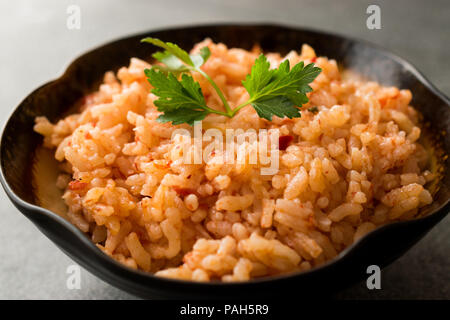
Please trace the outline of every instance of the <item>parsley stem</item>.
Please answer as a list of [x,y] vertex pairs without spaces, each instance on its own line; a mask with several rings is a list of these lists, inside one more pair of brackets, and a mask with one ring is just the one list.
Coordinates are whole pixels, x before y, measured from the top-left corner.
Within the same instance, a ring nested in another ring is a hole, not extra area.
[[232,118],[239,110],[248,105],[253,101],[250,99],[249,99],[232,110],[231,115]]
[[[223,93],[217,85],[204,71],[199,68],[194,68],[192,69],[200,73],[213,87],[217,93],[223,104],[226,110],[226,113],[219,113],[228,116],[228,117],[232,117],[232,113],[233,111],[230,107]],[[218,113],[216,110],[214,110],[214,113]]]
[[203,109],[211,113],[213,113],[225,116],[231,118],[231,115],[227,113],[213,109],[206,106],[203,106]]

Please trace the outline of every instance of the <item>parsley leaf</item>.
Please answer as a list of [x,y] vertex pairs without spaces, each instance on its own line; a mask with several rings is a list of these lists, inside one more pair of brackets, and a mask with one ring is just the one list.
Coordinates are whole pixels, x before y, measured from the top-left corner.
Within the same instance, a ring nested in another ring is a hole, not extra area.
[[253,102],[252,105],[257,112],[260,117],[271,121],[273,115],[277,116],[281,118],[286,117],[290,118],[297,117],[301,116],[299,109],[295,107],[293,103],[287,97],[280,96],[257,102]]
[[321,72],[320,68],[314,67],[314,64],[310,64],[305,67],[303,62],[298,63],[291,70],[288,59],[281,63],[278,69],[270,69],[270,64],[264,55],[260,55],[252,68],[251,72],[242,83],[249,93],[250,97],[249,103],[253,106],[260,116],[270,121],[273,115],[280,117],[300,117],[300,113],[296,107],[309,102],[306,93],[313,90],[309,85],[317,76]]
[[162,48],[166,50],[166,51],[174,56],[179,59],[186,64],[190,66],[194,66],[194,64],[191,59],[188,53],[177,45],[169,42],[164,42],[159,39],[148,37],[143,39],[142,38],[141,42],[146,42]]
[[157,122],[170,122],[174,125],[185,123],[193,125],[194,121],[198,121],[202,120],[210,113],[212,113],[211,109],[207,107],[206,102],[198,82],[195,82],[191,75],[183,74],[180,81],[171,73],[167,74],[154,68],[150,69],[145,69],[145,73],[150,84],[153,86],[152,93],[160,97],[154,103],[158,111],[165,112],[157,118]]
[[183,74],[180,82],[171,72],[167,76],[162,72],[156,70],[152,69],[146,69],[145,72],[149,82],[153,87],[152,92],[160,98],[154,101],[154,103],[157,107],[158,111],[173,111],[182,108],[193,109],[206,107],[206,102],[198,82],[195,82],[191,75]]
[[199,68],[207,61],[211,54],[211,53],[208,47],[204,47],[200,49],[200,54],[190,55],[185,51],[179,47],[175,44],[168,42],[164,42],[158,39],[147,37],[149,38],[142,39],[141,42],[145,42],[153,44],[166,50],[164,51],[155,53],[151,56],[166,66],[158,66],[158,69],[165,72],[176,72],[174,73],[188,72],[191,70],[189,67]]
[[[270,121],[274,115],[281,118],[285,117],[292,118],[301,116],[299,108],[309,100],[305,94],[313,90],[309,85],[322,70],[311,64],[304,66],[303,62],[298,63],[291,69],[288,59],[281,63],[277,69],[270,69],[270,64],[264,55],[260,55],[255,61],[250,73],[242,83],[248,92],[250,97],[247,101],[232,109],[223,93],[211,77],[200,68],[208,59],[211,53],[208,47],[203,47],[198,54],[190,55],[175,44],[154,38],[144,38],[141,42],[147,42],[164,49],[165,51],[154,53],[153,57],[163,65],[155,65],[150,69],[144,70],[148,80],[153,87],[152,93],[159,97],[154,103],[159,111],[164,113],[157,118],[161,122],[171,122],[175,124],[187,123],[191,125],[195,121],[204,119],[208,114],[214,113],[232,118],[241,108],[251,104],[259,116]],[[198,82],[195,82],[189,72],[196,72],[205,78],[214,88],[223,104],[225,111],[216,110],[208,107]]]
[[178,58],[169,52],[167,51],[163,51],[165,52],[157,52],[152,55],[155,59],[163,63],[163,66],[159,65],[158,65],[152,66],[166,73],[171,72],[178,74],[182,72],[188,72],[189,70]]
[[157,121],[163,123],[168,122],[172,122],[173,125],[177,125],[179,124],[186,123],[190,125],[193,125],[195,121],[200,121],[204,119],[210,112],[206,110],[198,110],[187,108],[180,108],[173,111],[166,111],[161,115],[157,119]]
[[195,55],[190,55],[192,62],[193,60],[194,66],[194,67],[198,68],[202,66],[208,59],[210,57],[211,53],[208,47],[203,47],[200,49],[200,53]]
[[265,56],[261,55],[255,61],[254,65],[252,67],[251,72],[246,78],[242,83],[250,95],[251,97],[256,95],[259,92],[264,89],[266,85],[270,82],[273,77],[275,70],[269,70],[270,64]]

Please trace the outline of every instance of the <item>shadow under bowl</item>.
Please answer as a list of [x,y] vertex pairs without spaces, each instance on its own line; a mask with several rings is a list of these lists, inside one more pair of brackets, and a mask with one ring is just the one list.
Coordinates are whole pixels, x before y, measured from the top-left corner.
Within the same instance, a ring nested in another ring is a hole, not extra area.
[[239,283],[199,283],[161,278],[123,266],[100,251],[87,236],[61,216],[40,206],[32,180],[32,166],[37,148],[42,142],[42,137],[33,131],[34,117],[43,115],[53,122],[61,118],[81,98],[99,85],[105,72],[128,64],[131,56],[149,60],[155,48],[141,44],[140,39],[150,36],[177,43],[184,48],[189,48],[206,37],[233,47],[249,48],[258,43],[264,51],[286,53],[293,49],[299,49],[303,43],[307,43],[315,49],[318,55],[335,59],[343,68],[352,70],[366,78],[388,86],[410,89],[413,94],[412,104],[421,112],[426,122],[432,124],[429,129],[434,139],[435,150],[450,150],[450,137],[439,133],[450,131],[450,100],[441,93],[413,67],[407,62],[395,55],[366,42],[323,32],[272,25],[206,25],[208,26],[184,27],[143,33],[109,43],[87,53],[75,60],[61,77],[42,86],[27,96],[14,111],[5,126],[1,140],[0,152],[1,182],[8,196],[19,210],[72,259],[103,280],[130,293],[147,298],[169,297],[174,298],[229,298],[282,296],[295,288],[299,295],[326,295],[337,291],[367,277],[366,268],[373,264],[383,267],[396,259],[423,237],[430,229],[446,216],[450,208],[449,161],[440,155],[441,178],[434,195],[434,202],[426,208],[418,219],[390,224],[376,229],[344,251],[334,260],[306,272],[270,277]]

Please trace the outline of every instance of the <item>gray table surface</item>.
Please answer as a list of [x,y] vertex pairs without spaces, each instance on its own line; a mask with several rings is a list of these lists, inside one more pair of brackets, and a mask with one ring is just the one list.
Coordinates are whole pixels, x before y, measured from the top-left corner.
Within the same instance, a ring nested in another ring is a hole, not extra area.
[[[269,0],[239,0],[162,1],[52,0],[17,0],[0,2],[1,113],[0,118],[2,126],[8,115],[26,94],[41,84],[60,75],[69,62],[86,50],[116,38],[151,29],[178,25],[225,22],[276,22],[298,26],[317,28],[366,39],[390,49],[413,63],[445,94],[450,95],[449,61],[450,39],[450,0],[418,1],[371,1]],[[63,253],[16,210],[1,189],[0,194],[1,221],[0,226],[0,299],[134,299],[135,297],[111,286],[83,270],[81,274],[81,288],[77,290],[66,289],[67,267],[74,262]],[[422,240],[400,259],[382,271],[382,289],[369,291],[364,282],[338,293],[335,298],[349,299],[450,299],[450,217],[447,217]],[[368,30],[366,26],[368,4],[378,4],[381,9],[382,30]],[[81,13],[81,30],[68,30],[66,26],[67,8],[70,4],[80,5]]]

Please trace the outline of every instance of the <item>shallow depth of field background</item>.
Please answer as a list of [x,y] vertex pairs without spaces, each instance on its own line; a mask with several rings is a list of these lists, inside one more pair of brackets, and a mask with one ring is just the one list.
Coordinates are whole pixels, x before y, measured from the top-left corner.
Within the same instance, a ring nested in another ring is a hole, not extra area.
[[[42,84],[59,76],[70,62],[79,55],[92,48],[120,37],[149,30],[175,26],[208,23],[233,22],[278,23],[324,30],[364,39],[389,49],[410,61],[446,95],[450,95],[449,61],[450,5],[449,0],[399,0],[395,1],[367,0],[326,1],[322,0],[163,0],[95,0],[17,0],[0,2],[0,89],[0,122],[2,126],[13,109],[30,92]],[[135,297],[111,286],[83,270],[81,274],[81,290],[67,290],[67,267],[74,263],[13,207],[2,189],[0,193],[0,299],[131,299]],[[346,299],[450,299],[450,215],[404,256],[382,271],[382,290],[368,291],[364,281],[337,294],[333,298]],[[372,3],[381,7],[382,30],[368,30],[366,26],[366,9]],[[67,7],[72,4],[81,8],[81,30],[70,30],[66,27]]]

